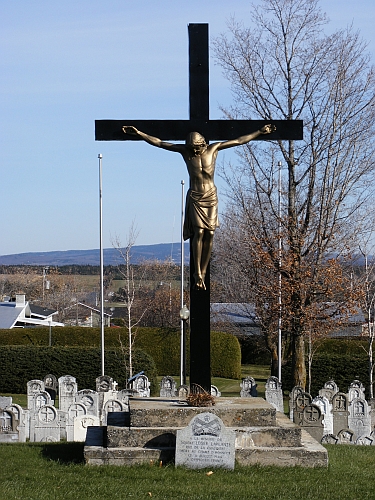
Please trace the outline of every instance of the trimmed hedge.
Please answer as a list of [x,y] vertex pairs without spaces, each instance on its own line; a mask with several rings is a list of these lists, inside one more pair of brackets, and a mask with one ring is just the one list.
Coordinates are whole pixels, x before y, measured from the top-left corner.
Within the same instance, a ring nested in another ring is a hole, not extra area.
[[[145,328],[138,329],[135,341],[135,347],[147,353],[154,359],[158,375],[177,375],[180,371],[180,331],[175,329],[161,328]],[[230,334],[221,332],[211,332],[211,370],[212,376],[218,377],[239,379],[241,375],[241,355],[240,346],[237,338]],[[93,347],[100,348],[100,328],[66,327],[56,327],[51,329],[52,347],[62,346],[69,347]],[[14,345],[49,346],[49,327],[38,327],[37,328],[0,330],[0,345]],[[118,348],[121,340],[126,347],[128,338],[126,328],[105,328],[105,348]],[[189,368],[189,335],[187,335],[186,343],[187,371]]]
[[[71,375],[76,378],[79,390],[84,389],[95,389],[95,380],[101,373],[101,352],[99,348],[77,347],[51,347],[19,346],[0,347],[0,363],[3,375],[0,380],[0,393],[25,393],[27,382],[33,379],[43,379],[48,373],[52,373],[58,378],[65,375]],[[126,386],[126,372],[123,353],[118,349],[105,349],[105,373],[118,382],[120,390]],[[158,391],[157,380],[157,373],[154,361],[149,355],[140,350],[135,350],[133,357],[133,369],[134,373],[144,370],[151,383],[150,391],[154,394]]]

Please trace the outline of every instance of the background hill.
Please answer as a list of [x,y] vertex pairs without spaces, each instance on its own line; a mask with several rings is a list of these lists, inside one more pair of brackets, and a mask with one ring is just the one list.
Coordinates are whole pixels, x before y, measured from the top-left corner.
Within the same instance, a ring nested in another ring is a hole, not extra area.
[[[59,266],[76,264],[77,265],[100,265],[100,254],[99,249],[92,249],[90,250],[74,250],[62,251],[40,252],[33,252],[16,254],[0,256],[0,265],[40,265]],[[180,242],[176,243],[164,243],[152,245],[135,245],[132,249],[132,263],[136,264],[144,260],[158,260],[163,261],[172,259],[178,265],[181,259],[181,251]],[[108,248],[103,250],[104,260],[104,265],[116,265],[123,262],[117,249],[113,248]],[[189,260],[189,242],[184,243],[185,255],[185,263],[188,264]]]

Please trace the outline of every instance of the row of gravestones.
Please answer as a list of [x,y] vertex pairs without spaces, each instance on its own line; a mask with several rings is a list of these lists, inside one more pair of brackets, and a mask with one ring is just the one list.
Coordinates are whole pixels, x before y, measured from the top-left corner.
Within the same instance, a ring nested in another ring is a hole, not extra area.
[[[106,426],[107,414],[111,412],[129,411],[128,396],[150,397],[150,383],[147,376],[142,374],[134,377],[129,384],[129,388],[118,391],[117,384],[111,377],[101,376],[96,379],[96,391],[86,389],[78,391],[76,379],[68,374],[58,379],[50,373],[42,380],[32,380],[27,383],[27,410],[12,402],[12,397],[0,397],[0,442],[24,442],[28,439],[32,442],[57,441],[64,439],[68,441],[85,441],[88,426]],[[188,386],[181,386],[177,388],[173,377],[163,377],[160,386],[160,397],[174,398],[178,397],[183,398],[187,396],[189,392]],[[211,393],[218,398],[221,394],[216,386],[212,386]],[[58,397],[58,408],[54,405]]]
[[[108,413],[116,411],[129,411],[128,398],[133,392],[126,389],[118,391],[117,384],[111,377],[101,376],[96,379],[96,391],[86,389],[78,391],[76,379],[69,375],[61,377],[57,380],[54,375],[48,375],[42,380],[32,380],[27,383],[27,410],[12,402],[12,397],[0,397],[0,442],[24,442],[28,439],[32,442],[41,442],[48,441],[55,442],[65,439],[69,441],[85,441],[87,427],[94,426],[106,425]],[[58,396],[58,408],[54,405]]]
[[314,398],[301,387],[294,387],[289,396],[290,420],[302,427],[319,442],[330,444],[348,444],[375,445],[375,412],[365,399],[365,389],[361,382],[356,380],[351,383],[347,393],[340,392],[336,383],[332,380],[325,383],[323,388],[319,391],[319,395]]

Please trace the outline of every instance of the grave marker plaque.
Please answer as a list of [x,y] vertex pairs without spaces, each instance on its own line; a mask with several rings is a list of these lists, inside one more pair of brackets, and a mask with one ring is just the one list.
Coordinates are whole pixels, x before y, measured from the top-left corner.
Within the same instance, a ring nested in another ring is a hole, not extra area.
[[176,453],[175,462],[176,466],[183,466],[196,469],[211,467],[234,469],[235,455],[235,431],[226,428],[221,419],[214,414],[208,413],[201,413],[194,417],[186,428],[177,431],[176,446]]

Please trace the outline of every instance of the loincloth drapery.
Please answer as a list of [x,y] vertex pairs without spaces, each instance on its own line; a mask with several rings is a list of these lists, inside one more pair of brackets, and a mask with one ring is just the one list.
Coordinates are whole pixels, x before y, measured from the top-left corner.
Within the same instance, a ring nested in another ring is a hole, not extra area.
[[219,226],[218,213],[218,199],[216,186],[204,193],[200,193],[189,189],[187,193],[186,199],[185,216],[183,233],[184,241],[192,237],[194,233],[194,227],[197,227],[214,231]]

